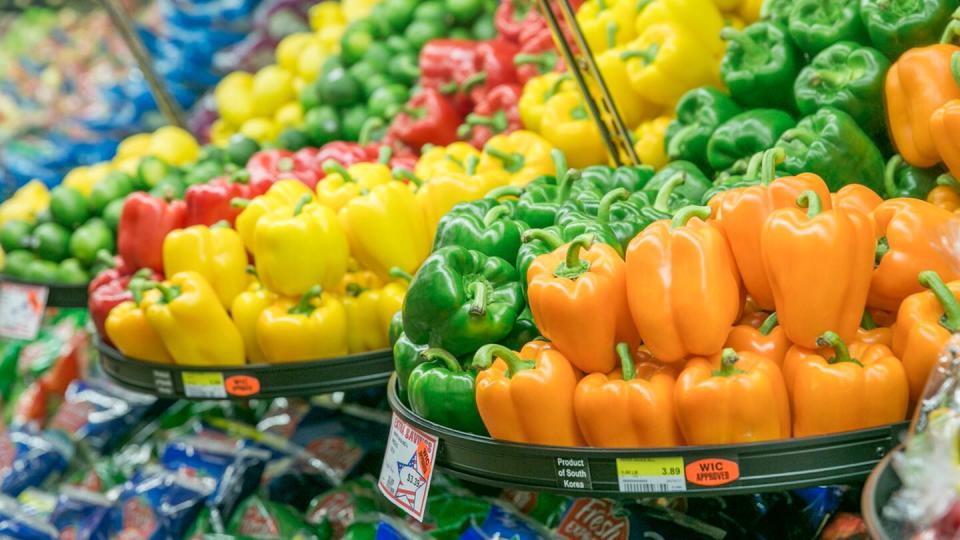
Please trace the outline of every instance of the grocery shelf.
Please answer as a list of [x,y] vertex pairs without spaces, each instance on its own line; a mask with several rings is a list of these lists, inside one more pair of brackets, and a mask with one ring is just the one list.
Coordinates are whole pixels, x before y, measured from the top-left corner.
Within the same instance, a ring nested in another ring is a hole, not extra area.
[[[699,446],[653,449],[606,449],[579,447],[556,447],[507,443],[450,429],[419,417],[398,399],[395,377],[389,383],[388,398],[393,411],[410,425],[439,438],[436,464],[461,479],[492,486],[547,491],[584,496],[607,497],[727,495],[774,491],[819,485],[850,483],[863,480],[890,449],[896,445],[908,426],[907,422],[834,435],[738,445]],[[645,478],[637,479],[638,472],[662,467],[666,469],[652,473],[643,472]],[[714,485],[696,485],[692,479]]]
[[862,515],[870,537],[876,540],[889,540],[903,536],[892,523],[882,517],[882,509],[893,494],[901,485],[900,478],[891,465],[893,455],[903,448],[899,445],[880,461],[869,476],[862,491],[861,500]]
[[95,344],[100,354],[102,369],[112,380],[130,389],[162,397],[188,399],[242,399],[316,395],[373,386],[383,386],[393,371],[392,349],[387,349],[329,359],[283,364],[260,364],[235,367],[200,367],[153,363],[129,358],[95,336]]
[[6,275],[0,274],[0,282],[12,283],[33,286],[38,286],[48,288],[47,307],[59,307],[66,308],[87,307],[87,285],[69,285],[63,284],[35,282],[21,279]]

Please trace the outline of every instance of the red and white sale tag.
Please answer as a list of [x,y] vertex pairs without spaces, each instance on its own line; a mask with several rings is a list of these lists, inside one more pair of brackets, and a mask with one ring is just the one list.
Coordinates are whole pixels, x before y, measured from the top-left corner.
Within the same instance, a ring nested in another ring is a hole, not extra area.
[[40,327],[49,292],[47,287],[7,282],[2,282],[0,286],[0,337],[30,340],[35,339]]
[[438,438],[413,427],[394,414],[378,485],[384,496],[415,519],[422,522],[425,512],[428,493],[433,471],[438,442]]

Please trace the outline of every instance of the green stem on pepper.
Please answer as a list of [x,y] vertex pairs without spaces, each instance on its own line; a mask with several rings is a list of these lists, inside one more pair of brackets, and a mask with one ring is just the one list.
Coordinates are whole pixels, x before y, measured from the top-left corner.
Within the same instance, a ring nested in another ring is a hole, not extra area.
[[504,361],[507,367],[505,375],[508,378],[522,371],[534,368],[535,364],[534,362],[524,360],[516,353],[503,345],[493,344],[488,344],[479,348],[475,354],[472,362],[471,367],[479,369],[486,369],[490,367],[495,359],[499,358]]
[[943,316],[939,321],[942,326],[951,332],[956,332],[960,331],[960,304],[950,289],[936,272],[930,270],[921,272],[918,277],[921,285],[931,291],[939,302],[944,312]]
[[851,357],[848,347],[839,335],[831,331],[827,331],[817,339],[817,345],[821,347],[828,347],[833,349],[835,356],[831,358],[827,359],[828,364],[833,364],[845,362],[851,362],[863,368],[863,364],[858,360]]

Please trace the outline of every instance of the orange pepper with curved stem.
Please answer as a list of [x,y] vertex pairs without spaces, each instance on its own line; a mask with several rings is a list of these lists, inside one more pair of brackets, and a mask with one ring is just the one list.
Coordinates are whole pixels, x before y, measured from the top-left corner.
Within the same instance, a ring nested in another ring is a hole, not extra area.
[[631,333],[629,341],[636,345],[639,341],[633,328],[626,302],[625,289],[624,262],[611,246],[601,243],[594,243],[588,235],[583,235],[572,242],[534,260],[527,271],[529,305],[535,322],[542,334],[578,368],[587,373],[612,371],[617,363],[613,347],[626,331]]
[[895,355],[901,359],[909,381],[911,406],[916,403],[922,393],[931,369],[943,351],[952,333],[960,332],[960,281],[945,283],[937,272],[920,272],[919,279],[921,285],[929,290],[917,293],[908,297],[901,303],[894,329],[892,348]]
[[930,129],[931,117],[937,109],[949,101],[960,98],[960,88],[954,79],[952,66],[956,65],[955,54],[960,51],[960,47],[949,44],[936,44],[912,49],[902,55],[888,70],[885,81],[885,98],[889,131],[897,150],[909,164],[925,168],[936,165],[941,159]]
[[818,339],[819,350],[812,350],[797,346],[791,348],[785,360],[783,372],[791,402],[794,437],[811,436],[860,429],[902,421],[907,411],[908,389],[907,377],[902,364],[885,345],[854,342],[848,347],[835,332],[827,332]]
[[531,342],[518,354],[501,345],[491,344],[481,347],[475,354],[472,367],[481,369],[476,378],[476,402],[482,420],[491,436],[496,439],[522,443],[565,446],[583,446],[584,440],[579,429],[574,411],[573,396],[578,380],[577,374],[571,363],[557,350],[541,343]]
[[589,446],[612,448],[669,447],[682,445],[683,441],[674,413],[673,392],[676,379],[665,366],[649,363],[635,365],[630,353],[630,347],[625,343],[619,343],[616,348],[622,367],[607,374],[593,373],[580,380],[574,394],[574,408],[580,429]]
[[738,325],[731,329],[724,346],[739,351],[748,351],[762,355],[774,361],[778,366],[782,364],[787,351],[790,347],[790,343],[782,329],[778,324],[776,313],[771,313],[758,328],[745,324]]
[[679,211],[672,220],[658,220],[646,228],[629,243],[626,256],[626,294],[632,317],[641,338],[657,359],[666,362],[675,362],[692,355],[711,355],[721,349],[733,324],[737,319],[744,301],[734,259],[723,233],[712,221],[704,221],[710,214],[710,207],[690,206]]
[[776,161],[784,159],[782,148],[764,152],[760,184],[728,191],[720,203],[715,219],[727,237],[745,288],[756,304],[766,310],[774,310],[774,301],[767,274],[762,261],[760,243],[760,232],[770,213],[777,209],[793,206],[797,197],[804,191],[813,190],[820,196],[826,207],[830,209],[829,189],[824,181],[817,175],[805,173],[796,176],[773,179]]
[[726,347],[721,354],[714,355],[712,359],[700,358],[691,359],[679,377],[675,389],[675,399],[678,422],[688,445],[731,444],[753,442],[789,438],[791,431],[789,400],[781,371],[773,361],[759,354],[748,352],[738,352]]
[[770,280],[779,321],[786,335],[793,343],[813,348],[821,335],[828,330],[836,331],[842,338],[850,340],[854,338],[865,307],[873,265],[876,242],[873,227],[867,215],[858,210],[833,209],[824,211],[818,194],[813,191],[804,191],[797,200],[797,204],[806,208],[806,213],[798,208],[784,208],[771,213],[761,232],[761,249],[765,269]]
[[948,211],[953,212],[960,209],[960,183],[950,175],[944,174],[937,179],[937,186],[930,191],[927,196],[927,202]]
[[868,299],[868,306],[888,310],[896,310],[905,297],[924,289],[915,277],[922,271],[929,270],[937,272],[945,281],[960,279],[955,255],[949,252],[944,240],[949,233],[950,223],[957,219],[952,213],[927,202],[910,198],[889,199],[876,208],[873,213],[880,239],[876,254],[877,264],[873,272]]

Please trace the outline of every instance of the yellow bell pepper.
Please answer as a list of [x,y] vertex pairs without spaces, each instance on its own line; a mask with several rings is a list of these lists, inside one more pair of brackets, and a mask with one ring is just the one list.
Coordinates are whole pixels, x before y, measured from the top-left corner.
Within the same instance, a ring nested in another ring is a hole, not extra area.
[[347,321],[347,332],[346,337],[349,354],[354,354],[371,350],[386,348],[389,344],[386,333],[386,329],[381,327],[379,319],[379,291],[375,289],[367,289],[357,286],[350,287],[342,299]]
[[134,296],[133,300],[122,302],[111,309],[105,321],[105,330],[109,338],[120,352],[129,357],[152,362],[169,364],[173,361],[163,342],[159,336],[148,322],[144,310],[137,304],[143,300],[143,281],[131,283],[131,289]]
[[158,129],[153,133],[146,154],[157,157],[168,163],[179,166],[194,162],[198,159],[200,150],[198,142],[187,130],[174,126],[165,126]]
[[380,3],[380,0],[341,0],[340,4],[345,18],[348,23],[367,17],[375,6]]
[[277,295],[267,289],[257,281],[249,285],[248,289],[235,297],[230,309],[232,319],[242,338],[247,357],[250,363],[264,363],[266,359],[257,339],[257,324],[262,312],[277,300]]
[[236,132],[238,129],[221,118],[214,121],[211,126],[209,134],[211,143],[218,147],[224,147],[228,144],[230,139]]
[[476,172],[485,176],[499,176],[506,175],[511,185],[524,186],[537,177],[554,173],[554,165],[550,154],[554,147],[540,135],[529,131],[519,130],[512,133],[495,135],[485,144]]
[[379,276],[373,272],[368,270],[350,269],[344,276],[339,286],[333,292],[338,295],[345,295],[350,291],[358,288],[363,289],[379,288],[384,284]]
[[280,128],[272,119],[259,117],[255,117],[248,120],[241,125],[238,131],[245,136],[262,144],[272,143],[279,136]]
[[327,175],[316,187],[317,202],[337,212],[349,201],[375,186],[387,183],[392,181],[391,171],[386,165],[379,163],[358,163],[346,168],[334,160],[329,160],[323,164],[323,168]]
[[257,323],[257,339],[268,363],[279,363],[313,360],[341,356],[348,353],[346,313],[342,302],[330,294],[323,294],[321,286],[314,286],[305,292],[299,300],[281,297],[263,311]]
[[294,74],[282,67],[275,65],[269,65],[260,69],[254,76],[252,87],[253,108],[256,116],[272,116],[280,107],[297,99],[292,83]]
[[688,30],[690,34],[696,37],[700,43],[700,48],[696,52],[701,55],[704,49],[719,59],[725,54],[726,44],[718,35],[725,25],[724,17],[713,0],[651,0],[641,5],[635,24],[637,37],[641,35],[649,28],[661,24],[669,24]]
[[114,159],[138,158],[147,155],[153,134],[147,133],[140,133],[129,136],[121,141],[116,150]]
[[19,189],[8,199],[0,205],[0,224],[16,219],[31,222],[35,222],[37,214],[49,207],[50,199],[49,189],[40,180],[32,180]]
[[213,288],[199,273],[181,271],[145,294],[141,306],[150,325],[160,338],[175,363],[185,365],[218,366],[241,365],[245,362],[243,340],[238,330],[221,304]]
[[669,160],[666,151],[664,139],[666,130],[672,119],[670,116],[661,116],[640,124],[634,133],[636,140],[634,147],[641,163],[652,166],[656,169],[663,167]]
[[[298,66],[299,56],[302,52],[314,39],[313,33],[309,32],[299,32],[288,35],[280,40],[276,48],[275,53],[276,63],[290,72],[294,73],[298,71]],[[318,4],[314,7],[325,5],[336,5],[336,3],[328,2]]]
[[248,251],[253,251],[254,232],[257,224],[263,216],[275,210],[293,205],[305,195],[312,195],[311,190],[304,184],[298,180],[292,179],[282,179],[275,182],[266,193],[246,202],[238,201],[236,203],[245,205],[245,209],[240,213],[235,222],[235,226]]
[[763,4],[763,0],[743,0],[738,9],[737,13],[744,23],[749,24],[754,22],[759,19]]
[[[278,108],[273,118],[274,122],[280,129],[297,128],[303,125],[304,119],[304,113],[302,105],[297,101],[292,101]],[[300,91],[295,89],[298,95]],[[296,86],[296,80],[293,85]]]
[[446,146],[434,146],[425,151],[418,160],[413,172],[418,178],[428,181],[435,176],[447,173],[465,173],[465,166],[470,156],[479,157],[480,152],[467,142],[456,142]]
[[[654,115],[661,108],[643,99],[640,94],[633,89],[627,71],[625,61],[620,57],[624,49],[616,48],[607,51],[596,57],[597,66],[616,105],[626,126],[634,126],[638,124],[644,119]],[[600,90],[595,88],[593,92],[599,102]]]
[[238,127],[255,116],[253,98],[253,76],[248,73],[238,71],[229,74],[218,83],[214,91],[214,97],[217,109],[222,119]]
[[93,165],[77,167],[71,170],[63,179],[62,184],[80,191],[83,195],[88,196],[95,184],[110,172],[112,165],[108,162],[104,162]]
[[387,276],[391,268],[395,266],[413,273],[430,253],[432,241],[425,217],[410,187],[398,181],[373,187],[368,194],[353,199],[342,208],[339,215],[349,238],[350,252],[361,265],[381,276]]
[[308,9],[308,18],[311,30],[317,31],[323,28],[333,26],[346,26],[347,21],[342,8],[339,2],[319,2]]
[[541,131],[542,117],[546,103],[552,96],[562,91],[577,91],[576,87],[568,75],[555,72],[550,72],[531,79],[524,85],[522,94],[518,102],[518,108],[523,125],[527,130],[538,133]]
[[587,0],[578,10],[576,16],[577,21],[592,53],[596,55],[628,42],[636,37],[636,29],[631,23],[637,16],[637,0]]
[[720,86],[719,75],[719,64],[711,54],[703,54],[699,41],[690,31],[679,25],[667,23],[650,25],[638,38],[629,44],[621,55],[626,60],[628,74],[633,88],[644,98],[654,103],[667,107],[673,107],[678,99],[688,90],[695,87],[706,85]]
[[247,256],[240,235],[228,226],[220,225],[209,227],[202,225],[196,225],[185,228],[173,230],[164,238],[162,248],[164,275],[172,275],[185,271],[192,271],[201,275],[211,284],[224,307],[229,309],[235,297],[246,289],[249,279],[246,269],[247,265]]
[[470,155],[467,159],[466,171],[462,173],[454,172],[440,173],[434,176],[428,181],[413,180],[418,184],[416,191],[416,198],[425,216],[429,230],[430,237],[433,237],[438,223],[443,216],[458,203],[480,199],[489,191],[504,184],[507,180],[506,175],[478,175],[475,170],[479,161],[476,156]]
[[303,294],[316,284],[332,289],[338,285],[346,272],[347,259],[349,254],[346,235],[335,213],[329,208],[312,202],[312,195],[303,196],[294,206],[277,209],[262,217],[257,224],[254,236],[254,258],[258,277],[265,287],[281,295],[294,296]]
[[[559,93],[548,100],[544,113],[543,120],[544,127],[543,135],[549,142],[564,153],[571,167],[582,168],[591,165],[608,163],[607,150],[596,124],[587,110],[582,96],[578,92],[568,91]],[[554,172],[552,163],[549,172]]]
[[378,311],[378,318],[380,327],[383,328],[385,335],[389,335],[389,328],[394,315],[401,310],[406,292],[413,277],[412,275],[395,268],[390,271],[391,276],[395,278],[381,288],[379,292]]

